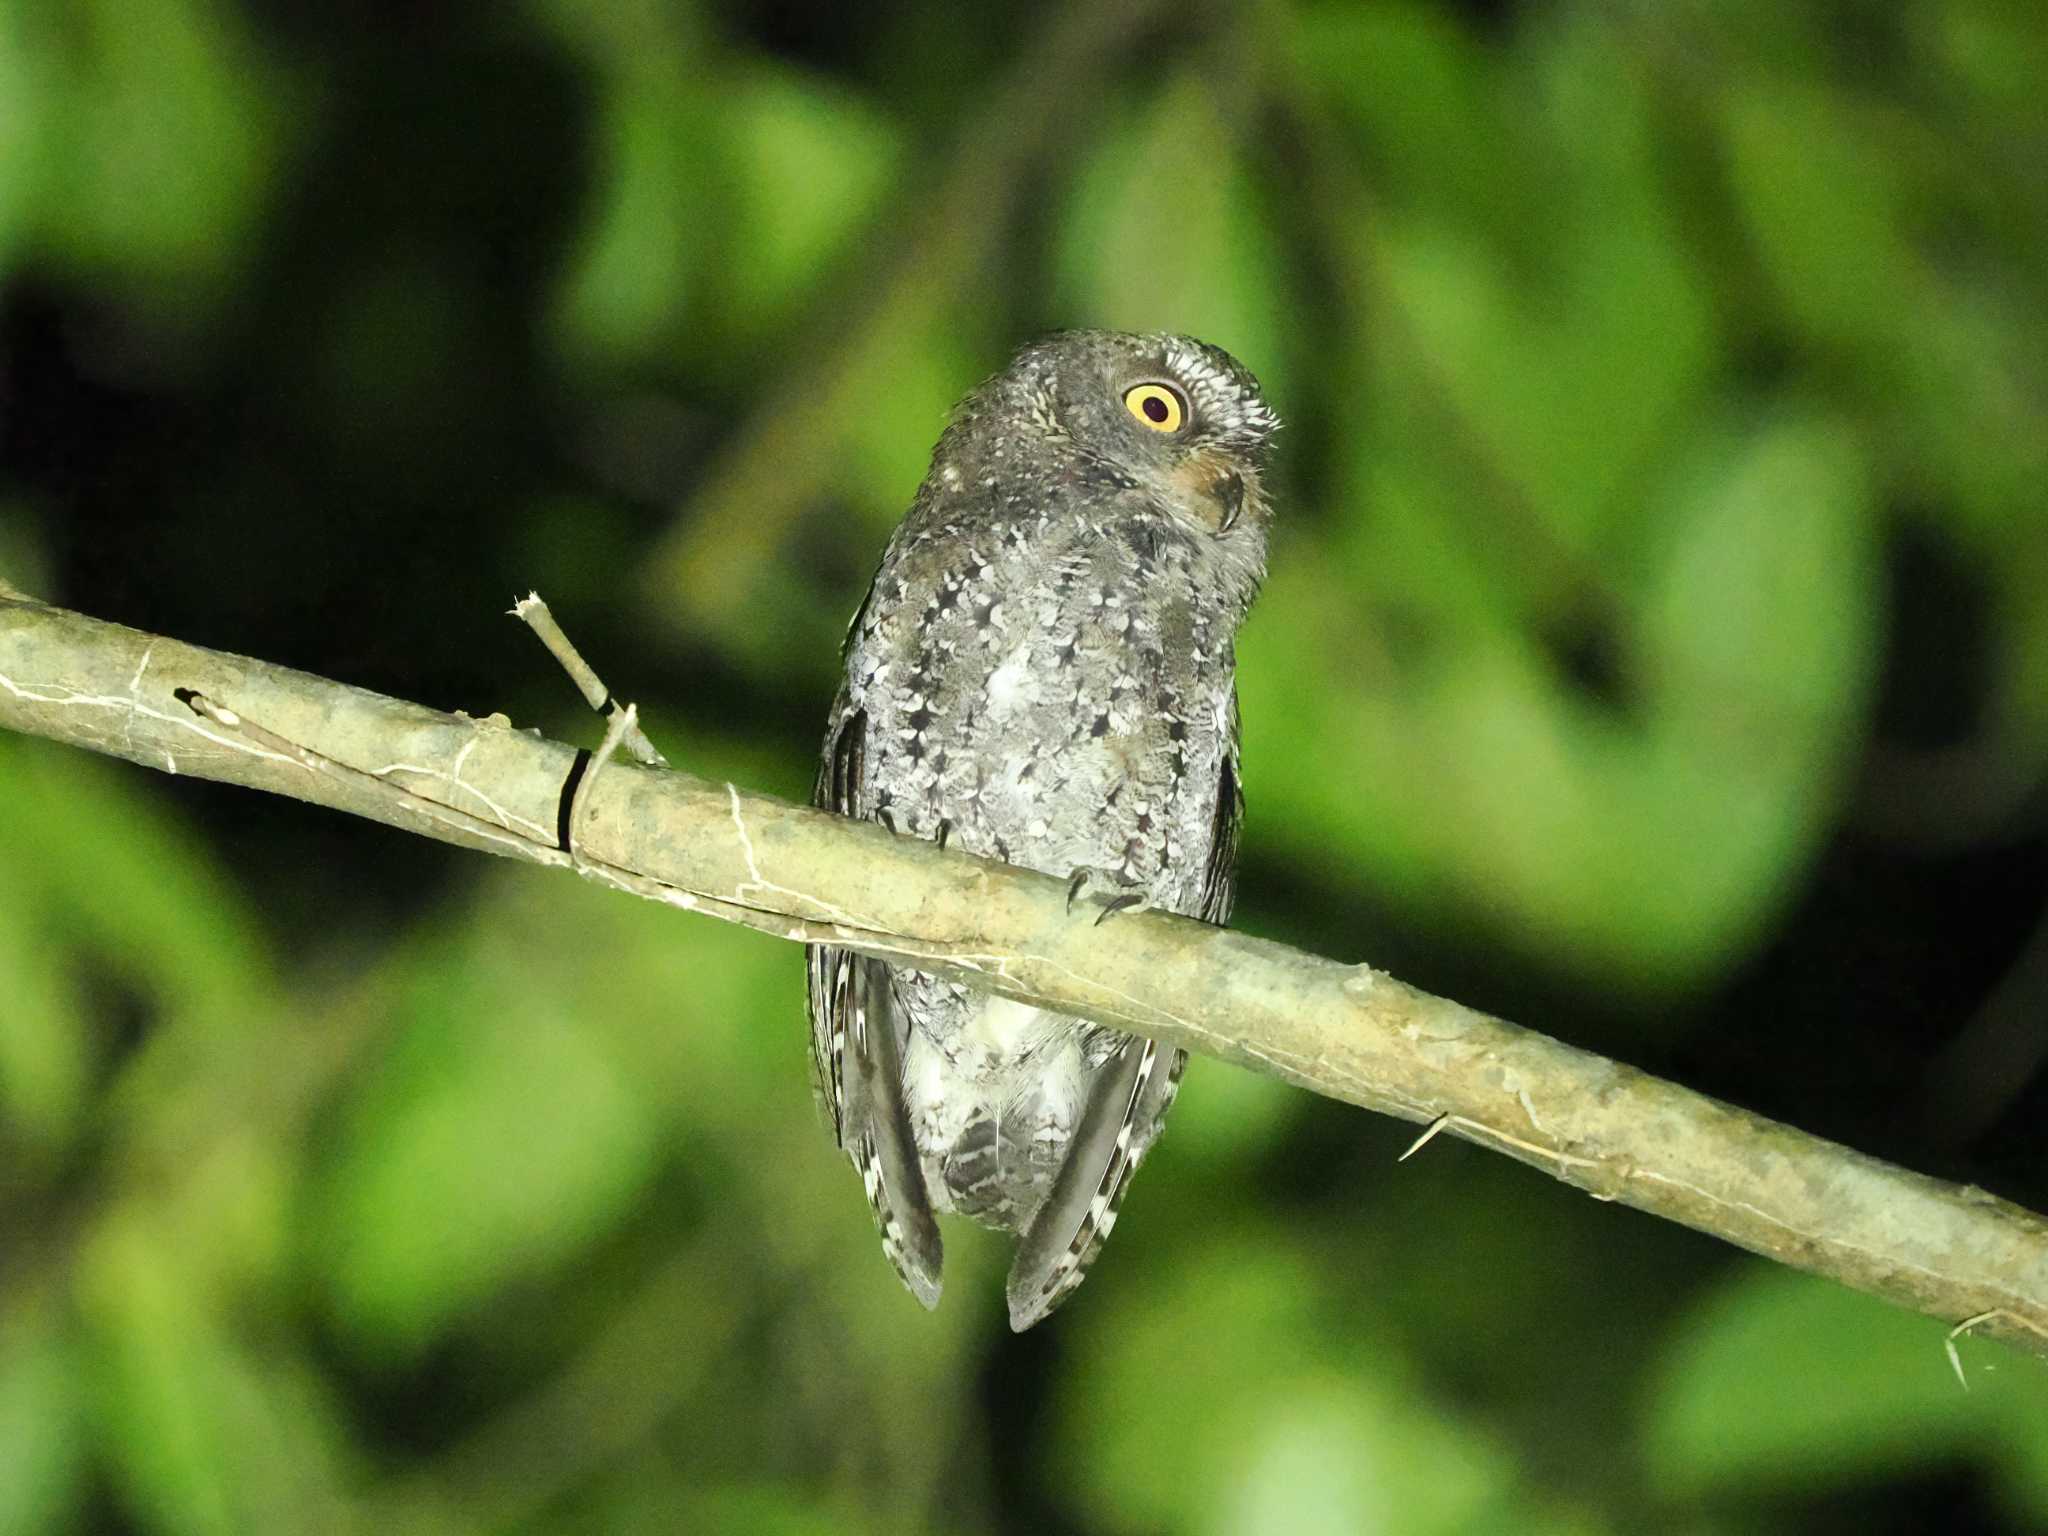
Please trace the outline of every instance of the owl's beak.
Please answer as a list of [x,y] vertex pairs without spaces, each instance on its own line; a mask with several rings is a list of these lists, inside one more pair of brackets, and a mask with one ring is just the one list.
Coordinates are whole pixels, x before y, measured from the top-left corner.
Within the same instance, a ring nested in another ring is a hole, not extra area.
[[1258,495],[1256,471],[1243,471],[1221,452],[1210,450],[1192,453],[1169,472],[1168,479],[1190,516],[1218,538],[1229,533]]
[[1233,470],[1215,482],[1212,492],[1222,512],[1217,531],[1219,536],[1229,532],[1242,512],[1246,490],[1242,474]]

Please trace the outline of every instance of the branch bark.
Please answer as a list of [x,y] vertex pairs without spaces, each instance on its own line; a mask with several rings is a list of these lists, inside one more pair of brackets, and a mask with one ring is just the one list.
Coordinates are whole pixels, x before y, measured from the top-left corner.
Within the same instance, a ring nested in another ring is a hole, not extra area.
[[147,634],[25,600],[0,598],[0,725],[159,768],[288,795],[480,850],[570,869],[613,887],[795,940],[825,940],[937,971],[1020,1000],[1154,1036],[1353,1104],[1420,1122],[1527,1162],[1593,1195],[1683,1223],[1764,1255],[2048,1357],[2048,1220],[1994,1196],[1913,1173],[1404,985],[1389,975],[1161,912],[1132,913],[1102,927],[1067,914],[1065,882],[681,773],[587,756],[503,721],[447,714],[280,667]]

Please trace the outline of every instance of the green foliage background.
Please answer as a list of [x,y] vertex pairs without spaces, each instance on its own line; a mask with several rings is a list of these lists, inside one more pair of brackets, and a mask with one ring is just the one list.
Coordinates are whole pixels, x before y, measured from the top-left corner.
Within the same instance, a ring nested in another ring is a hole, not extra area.
[[[800,797],[846,620],[952,402],[1034,331],[1079,323],[1195,331],[1251,363],[1287,419],[1273,576],[1240,650],[1251,806],[1241,924],[1403,976],[1884,1154],[2048,1205],[2048,845],[2040,815],[2048,725],[2048,11],[2022,0],[1102,5],[1062,10],[565,0],[478,7],[0,0],[0,574],[103,616],[589,741],[596,728],[502,608],[536,586],[674,758],[697,771]],[[1740,1257],[1447,1141],[1395,1169],[1410,1131],[1201,1061],[1101,1266],[1056,1321],[1020,1340],[1002,1330],[1000,1242],[951,1232],[946,1305],[927,1317],[898,1289],[808,1099],[796,949],[355,824],[0,739],[0,1533],[632,1530],[1551,1533],[2042,1529],[2048,1522],[2048,1370],[1967,1340],[1962,1392],[1932,1323]]]

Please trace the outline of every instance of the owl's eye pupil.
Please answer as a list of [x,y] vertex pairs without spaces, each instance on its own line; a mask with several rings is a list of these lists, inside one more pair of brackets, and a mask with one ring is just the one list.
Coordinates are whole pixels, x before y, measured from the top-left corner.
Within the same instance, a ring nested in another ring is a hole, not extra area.
[[1169,415],[1169,408],[1164,399],[1157,395],[1151,395],[1143,401],[1142,408],[1146,416],[1155,423],[1164,423]]

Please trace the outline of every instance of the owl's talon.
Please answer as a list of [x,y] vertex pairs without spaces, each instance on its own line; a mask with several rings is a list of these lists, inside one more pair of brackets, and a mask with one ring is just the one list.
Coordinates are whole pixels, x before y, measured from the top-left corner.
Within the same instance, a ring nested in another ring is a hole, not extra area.
[[1071,915],[1076,901],[1085,889],[1091,888],[1104,904],[1095,921],[1096,925],[1117,912],[1150,907],[1151,899],[1149,893],[1114,871],[1084,866],[1075,870],[1069,880],[1065,907]]
[[937,825],[936,842],[938,849],[943,852],[947,845],[952,827],[951,820],[942,818]]
[[1144,910],[1151,904],[1148,896],[1141,892],[1128,892],[1112,898],[1107,902],[1095,920],[1094,926],[1099,926],[1112,915],[1125,910]]
[[885,808],[876,811],[874,819],[881,825],[893,836],[897,834],[897,830],[892,813]]

